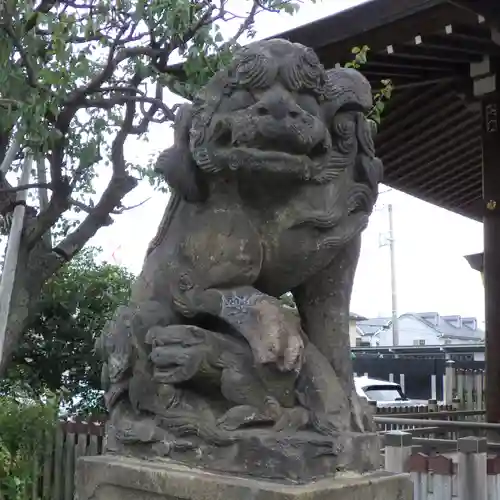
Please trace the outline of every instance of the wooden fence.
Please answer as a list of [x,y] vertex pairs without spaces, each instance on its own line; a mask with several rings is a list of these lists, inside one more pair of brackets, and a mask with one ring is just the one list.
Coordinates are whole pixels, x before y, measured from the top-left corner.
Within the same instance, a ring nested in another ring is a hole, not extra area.
[[[74,474],[76,461],[80,456],[101,454],[103,449],[104,424],[99,422],[66,421],[59,423],[56,429],[35,444],[33,456],[33,475],[35,479],[29,489],[24,496],[26,500],[74,500]],[[0,491],[0,500],[3,495]]]
[[454,369],[450,371],[452,377],[453,397],[459,398],[463,403],[463,408],[473,410],[480,409],[484,409],[485,395],[485,375],[484,371],[462,370],[456,370]]

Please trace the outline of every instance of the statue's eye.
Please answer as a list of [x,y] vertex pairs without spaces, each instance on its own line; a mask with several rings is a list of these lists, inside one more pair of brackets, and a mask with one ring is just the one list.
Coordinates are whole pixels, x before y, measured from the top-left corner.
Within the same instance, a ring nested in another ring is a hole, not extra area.
[[320,108],[318,102],[314,96],[310,94],[306,93],[297,94],[296,100],[298,105],[305,111],[313,115],[318,115]]
[[236,90],[228,97],[223,99],[221,103],[219,108],[220,112],[228,113],[229,112],[247,108],[251,106],[255,103],[255,99],[248,91],[244,90]]

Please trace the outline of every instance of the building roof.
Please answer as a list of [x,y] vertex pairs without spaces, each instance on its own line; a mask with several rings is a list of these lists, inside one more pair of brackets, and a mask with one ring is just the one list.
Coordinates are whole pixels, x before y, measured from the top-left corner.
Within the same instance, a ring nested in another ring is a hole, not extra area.
[[350,312],[349,319],[359,321],[368,319],[364,316],[362,316],[356,313],[352,312]]
[[374,335],[384,329],[388,329],[392,322],[392,318],[386,317],[379,317],[375,318],[369,318],[355,322],[360,332],[364,336],[369,336]]
[[441,334],[442,337],[449,338],[454,338],[468,340],[480,340],[484,337],[484,333],[478,326],[477,318],[471,317],[463,317],[459,315],[440,315],[435,312],[429,313],[417,313],[409,314],[424,322]]
[[481,221],[483,212],[482,191],[481,108],[472,98],[477,78],[470,75],[479,71],[485,57],[497,58],[500,54],[500,37],[490,28],[500,24],[500,2],[496,0],[372,0],[353,8],[286,32],[278,36],[313,47],[327,69],[351,59],[351,47],[368,45],[370,49],[368,63],[361,69],[376,91],[381,79],[391,78],[395,86],[395,93],[388,105],[377,140],[377,150],[385,165],[384,183],[442,207]]
[[[420,313],[407,313],[403,314],[398,318],[413,318],[417,321],[423,322],[431,329],[435,331],[437,336],[444,338],[463,340],[472,340],[481,341],[484,337],[484,331],[480,329],[476,318],[470,317],[463,317],[459,315],[440,315],[435,312],[422,312]],[[376,318],[369,318],[365,320],[359,321],[356,324],[362,336],[372,336],[386,329],[390,329],[392,324],[392,318],[388,317],[380,317]],[[402,331],[404,327],[399,326]]]

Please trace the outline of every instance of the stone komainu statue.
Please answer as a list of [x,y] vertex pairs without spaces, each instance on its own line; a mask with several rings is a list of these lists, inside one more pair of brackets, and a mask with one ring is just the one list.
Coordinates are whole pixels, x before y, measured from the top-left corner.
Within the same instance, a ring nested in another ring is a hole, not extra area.
[[[109,414],[107,451],[135,456],[162,456],[189,465],[213,470],[302,483],[347,468],[363,471],[378,466],[379,452],[370,412],[354,393],[348,329],[350,296],[360,249],[360,238],[376,199],[383,166],[374,153],[371,124],[364,116],[372,105],[370,85],[360,73],[346,68],[325,72],[313,50],[279,39],[254,43],[237,52],[229,66],[215,75],[192,102],[178,109],[174,145],[159,156],[157,166],[173,192],[156,236],[150,245],[141,274],[133,287],[130,305],[119,308],[97,345],[104,359],[103,380]],[[291,290],[299,312],[283,306],[278,297]]]

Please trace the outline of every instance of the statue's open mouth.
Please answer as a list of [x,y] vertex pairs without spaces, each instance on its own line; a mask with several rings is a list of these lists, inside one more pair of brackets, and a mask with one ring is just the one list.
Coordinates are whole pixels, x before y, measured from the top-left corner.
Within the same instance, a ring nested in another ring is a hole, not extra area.
[[217,148],[228,150],[239,150],[248,154],[253,154],[262,158],[267,156],[270,160],[277,159],[282,159],[300,156],[316,161],[322,158],[328,153],[329,149],[325,138],[321,140],[308,140],[297,133],[285,133],[272,137],[268,137],[261,134],[256,134],[251,138],[239,139],[234,137],[230,129],[223,126],[219,126],[213,136],[213,140]]

